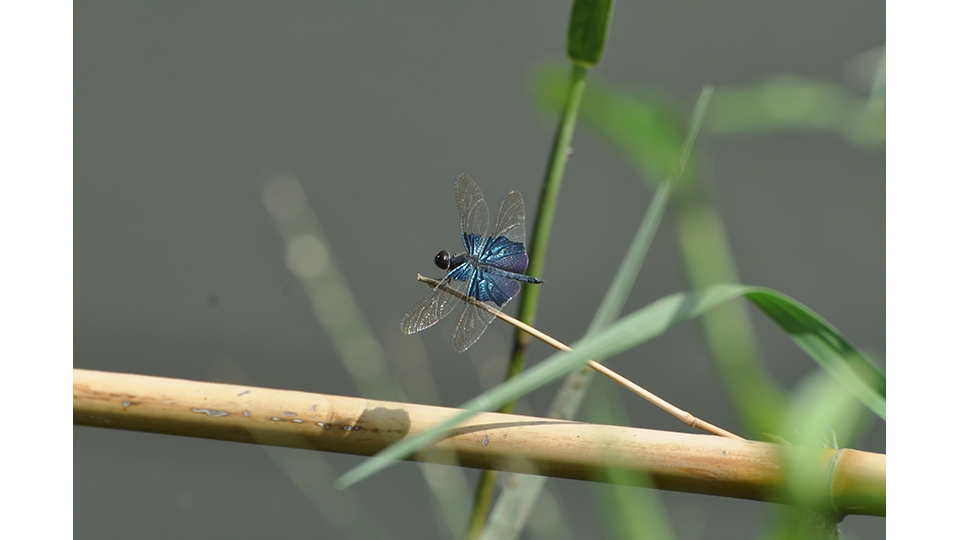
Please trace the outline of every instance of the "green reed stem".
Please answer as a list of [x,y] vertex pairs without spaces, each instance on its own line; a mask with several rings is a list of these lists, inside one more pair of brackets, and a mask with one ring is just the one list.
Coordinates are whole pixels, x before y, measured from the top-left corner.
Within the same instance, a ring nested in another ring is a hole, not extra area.
[[[586,82],[587,68],[581,65],[573,64],[566,99],[554,138],[545,178],[543,183],[528,251],[530,262],[526,273],[536,277],[542,276],[557,202],[578,112]],[[484,527],[494,488],[496,472],[485,470],[481,474],[475,494],[474,505],[464,538],[471,539],[478,538]],[[518,330],[515,334],[512,355],[505,379],[513,378],[522,371],[525,361],[526,351],[531,339],[531,335]],[[520,298],[517,318],[530,325],[534,325],[540,287],[524,285]],[[511,413],[516,402],[510,402],[498,410],[504,413]]]

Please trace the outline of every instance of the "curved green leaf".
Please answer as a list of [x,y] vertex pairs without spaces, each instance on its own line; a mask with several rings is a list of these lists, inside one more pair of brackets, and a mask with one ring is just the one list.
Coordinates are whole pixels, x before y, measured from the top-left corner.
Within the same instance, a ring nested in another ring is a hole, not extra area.
[[[875,100],[858,96],[855,92],[845,87],[831,83],[807,79],[794,74],[780,74],[749,86],[724,88],[717,91],[714,105],[708,116],[706,127],[713,134],[750,134],[772,132],[784,132],[823,131],[832,132],[862,147],[869,148],[882,147],[885,141],[886,125],[886,110],[884,106],[877,106]],[[877,73],[882,85],[883,73]]]
[[798,302],[778,292],[762,288],[752,288],[744,295],[782,328],[792,339],[842,385],[881,418],[885,418],[885,377],[874,364],[863,355],[831,325],[814,312]]

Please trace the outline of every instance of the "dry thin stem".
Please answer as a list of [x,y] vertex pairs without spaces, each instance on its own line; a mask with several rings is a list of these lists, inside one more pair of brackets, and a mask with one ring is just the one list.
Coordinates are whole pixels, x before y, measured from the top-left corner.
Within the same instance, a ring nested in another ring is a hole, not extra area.
[[[443,439],[410,458],[419,461],[449,464],[454,456],[461,466],[592,481],[623,482],[643,485],[637,472],[642,470],[658,489],[788,503],[793,502],[786,486],[785,464],[790,464],[797,447],[726,438],[497,413],[481,413],[449,431]],[[74,369],[74,424],[81,425],[372,456],[402,438],[420,435],[459,410],[449,408],[274,389]],[[816,469],[811,474],[818,479],[814,503],[833,508],[837,514],[885,515],[885,455],[854,450],[816,449]],[[611,475],[610,470],[624,471],[624,475]]]
[[[728,431],[700,419],[688,412],[675,406],[597,362],[591,360],[586,364],[591,368],[621,385],[677,418],[690,427],[703,430],[715,435],[741,440],[746,440],[741,437]],[[485,304],[477,302],[458,291],[441,284],[441,282],[418,274],[418,280],[434,287],[442,287],[444,291],[461,299],[472,303],[492,313],[502,320],[522,330],[559,350],[566,351],[572,351],[570,347],[556,339],[521,321],[491,308]]]

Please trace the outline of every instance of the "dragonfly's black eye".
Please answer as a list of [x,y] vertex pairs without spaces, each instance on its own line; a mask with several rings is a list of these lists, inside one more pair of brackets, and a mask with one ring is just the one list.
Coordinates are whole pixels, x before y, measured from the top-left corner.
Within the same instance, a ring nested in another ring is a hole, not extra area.
[[445,270],[449,269],[450,263],[450,254],[445,250],[441,250],[435,257],[434,261],[436,266],[440,268]]

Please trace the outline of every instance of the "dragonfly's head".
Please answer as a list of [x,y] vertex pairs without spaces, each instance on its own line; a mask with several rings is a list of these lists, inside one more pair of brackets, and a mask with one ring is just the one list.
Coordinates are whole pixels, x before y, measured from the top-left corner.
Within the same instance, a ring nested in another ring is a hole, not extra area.
[[435,256],[434,261],[435,265],[441,269],[446,270],[450,270],[452,258],[450,253],[445,250],[442,250]]

